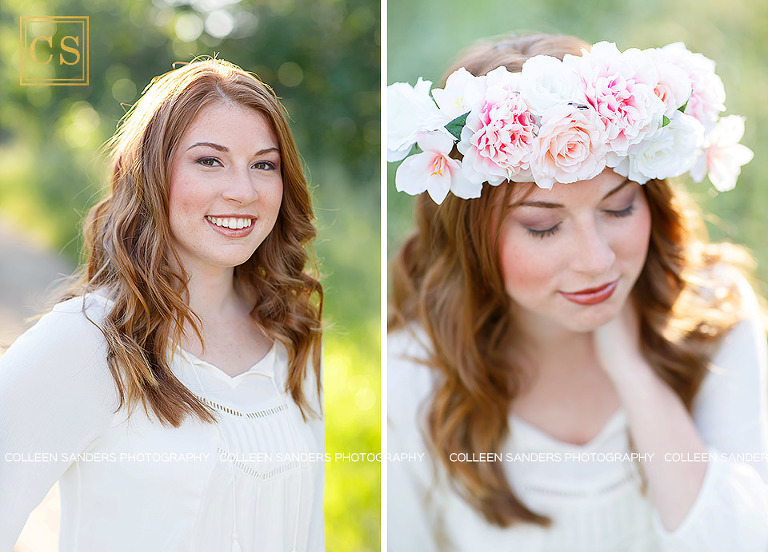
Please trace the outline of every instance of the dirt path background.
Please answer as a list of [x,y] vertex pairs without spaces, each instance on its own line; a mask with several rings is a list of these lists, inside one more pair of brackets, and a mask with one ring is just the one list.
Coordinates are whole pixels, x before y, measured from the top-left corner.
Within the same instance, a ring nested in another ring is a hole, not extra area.
[[[56,283],[72,272],[73,267],[54,252],[47,251],[0,218],[0,355],[26,329],[34,323],[34,317],[45,311]],[[40,505],[31,515],[12,552],[55,552],[57,548],[59,520],[59,500],[58,485],[55,485]]]

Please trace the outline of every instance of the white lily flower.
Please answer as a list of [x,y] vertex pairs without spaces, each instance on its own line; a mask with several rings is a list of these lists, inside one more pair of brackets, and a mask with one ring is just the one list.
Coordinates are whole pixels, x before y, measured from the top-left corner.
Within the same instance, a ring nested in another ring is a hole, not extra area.
[[744,117],[733,115],[720,118],[706,138],[704,153],[699,158],[695,166],[691,171],[691,176],[695,181],[700,182],[707,175],[715,188],[719,191],[727,191],[734,188],[742,166],[751,161],[754,155],[750,149],[739,143],[744,133]]
[[485,77],[475,77],[464,68],[460,68],[449,76],[444,89],[433,89],[432,95],[440,110],[448,120],[448,122],[472,110],[478,103],[482,102],[485,88]]
[[460,162],[449,157],[454,144],[453,138],[442,133],[421,133],[418,138],[418,145],[424,152],[409,157],[398,167],[395,178],[396,189],[412,195],[417,195],[427,191],[432,199],[438,204],[442,203],[449,191],[464,199],[479,197],[482,187],[471,184],[462,175]]
[[436,130],[449,122],[440,111],[430,95],[431,82],[420,78],[414,87],[406,83],[395,83],[387,87],[387,161],[392,162],[400,161],[408,155],[420,132]]

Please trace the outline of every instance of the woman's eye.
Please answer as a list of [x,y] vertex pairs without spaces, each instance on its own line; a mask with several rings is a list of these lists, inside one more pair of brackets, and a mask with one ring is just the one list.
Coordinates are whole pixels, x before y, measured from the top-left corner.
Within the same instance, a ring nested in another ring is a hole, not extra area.
[[530,228],[526,228],[526,229],[530,235],[542,239],[553,235],[559,230],[560,223],[557,224],[548,229],[542,230],[538,230]]
[[276,167],[274,163],[267,161],[263,161],[255,163],[254,162],[253,168],[259,169],[262,170],[272,170],[276,169]]
[[197,160],[197,163],[207,167],[213,167],[217,165],[217,164],[221,164],[219,160],[217,158],[213,157],[204,157]]
[[621,210],[607,210],[606,213],[614,217],[619,218],[628,217],[633,213],[634,209],[634,200],[629,206]]

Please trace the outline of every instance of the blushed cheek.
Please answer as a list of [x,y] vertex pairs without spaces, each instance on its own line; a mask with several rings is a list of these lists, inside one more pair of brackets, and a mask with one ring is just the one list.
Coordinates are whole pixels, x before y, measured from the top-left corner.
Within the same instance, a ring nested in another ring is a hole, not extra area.
[[638,206],[638,211],[634,219],[634,224],[628,226],[626,230],[624,244],[625,250],[625,254],[639,274],[645,264],[649,244],[651,224],[650,212],[644,196]]
[[551,279],[554,270],[551,260],[540,254],[537,255],[535,243],[528,244],[522,243],[518,236],[509,236],[508,230],[504,228],[505,234],[501,239],[500,254],[500,265],[505,288],[509,296],[518,303],[524,304],[544,290]]

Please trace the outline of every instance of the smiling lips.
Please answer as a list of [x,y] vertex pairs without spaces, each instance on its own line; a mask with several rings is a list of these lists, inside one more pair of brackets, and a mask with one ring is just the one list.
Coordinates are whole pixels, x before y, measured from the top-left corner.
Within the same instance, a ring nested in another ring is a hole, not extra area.
[[206,216],[205,219],[213,229],[219,233],[228,237],[233,237],[237,238],[247,236],[253,230],[256,217],[246,216]]
[[567,300],[580,305],[595,305],[608,300],[614,292],[618,284],[618,279],[614,281],[598,287],[583,290],[575,292],[560,292]]

